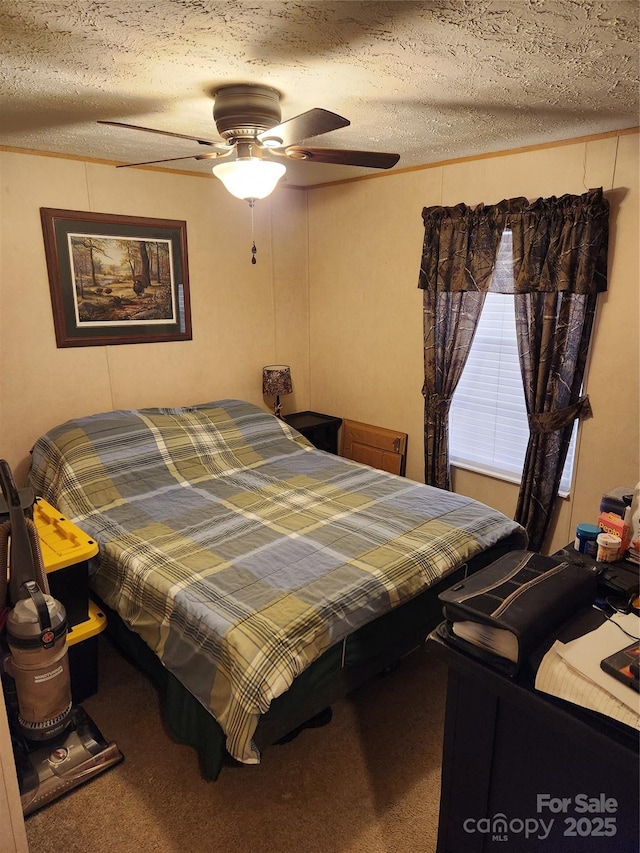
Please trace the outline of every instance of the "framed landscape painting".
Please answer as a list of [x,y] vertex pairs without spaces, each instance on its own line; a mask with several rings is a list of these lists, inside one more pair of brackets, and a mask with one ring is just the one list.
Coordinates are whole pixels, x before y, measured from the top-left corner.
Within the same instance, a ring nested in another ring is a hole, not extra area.
[[59,347],[124,344],[187,340],[192,338],[189,294],[186,222],[179,221],[45,208],[40,208],[56,338]]

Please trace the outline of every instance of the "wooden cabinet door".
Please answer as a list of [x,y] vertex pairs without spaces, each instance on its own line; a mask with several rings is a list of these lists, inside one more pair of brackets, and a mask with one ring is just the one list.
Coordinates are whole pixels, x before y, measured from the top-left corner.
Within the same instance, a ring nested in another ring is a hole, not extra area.
[[384,428],[344,419],[342,424],[341,451],[342,456],[394,474],[404,476],[406,465],[407,434]]

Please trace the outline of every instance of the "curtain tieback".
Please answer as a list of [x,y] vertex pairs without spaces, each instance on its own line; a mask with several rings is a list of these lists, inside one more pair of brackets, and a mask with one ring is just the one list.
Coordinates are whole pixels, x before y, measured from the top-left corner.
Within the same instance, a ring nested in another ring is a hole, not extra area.
[[564,428],[570,424],[577,418],[581,420],[592,416],[592,411],[588,395],[584,395],[575,403],[566,407],[558,409],[554,411],[541,413],[535,413],[528,416],[529,426],[531,433],[541,433],[557,431]]
[[423,388],[423,394],[425,397],[425,402],[427,415],[431,418],[438,415],[442,415],[447,413],[451,402],[451,398],[437,393],[426,394]]

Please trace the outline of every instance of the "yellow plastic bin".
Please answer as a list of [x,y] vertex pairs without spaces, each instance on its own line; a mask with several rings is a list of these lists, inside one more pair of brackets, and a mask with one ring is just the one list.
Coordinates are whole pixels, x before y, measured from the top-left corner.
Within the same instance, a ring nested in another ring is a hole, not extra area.
[[70,628],[67,637],[72,694],[73,702],[78,704],[98,691],[98,635],[105,629],[107,622],[106,616],[91,599],[88,604],[89,619]]
[[90,621],[89,604],[88,561],[98,553],[98,543],[67,519],[56,509],[42,498],[36,498],[33,508],[33,518],[39,537],[44,566],[47,573],[51,594],[62,603],[65,608],[69,625],[73,626]]

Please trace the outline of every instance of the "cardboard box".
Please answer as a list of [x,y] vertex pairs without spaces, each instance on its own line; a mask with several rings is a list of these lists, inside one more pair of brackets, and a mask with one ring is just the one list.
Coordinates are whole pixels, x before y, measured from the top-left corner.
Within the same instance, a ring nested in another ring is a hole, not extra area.
[[631,529],[629,525],[625,525],[622,517],[614,513],[601,512],[598,519],[598,526],[605,532],[620,537],[622,544],[618,556],[619,558],[623,557],[629,546],[631,539]]

